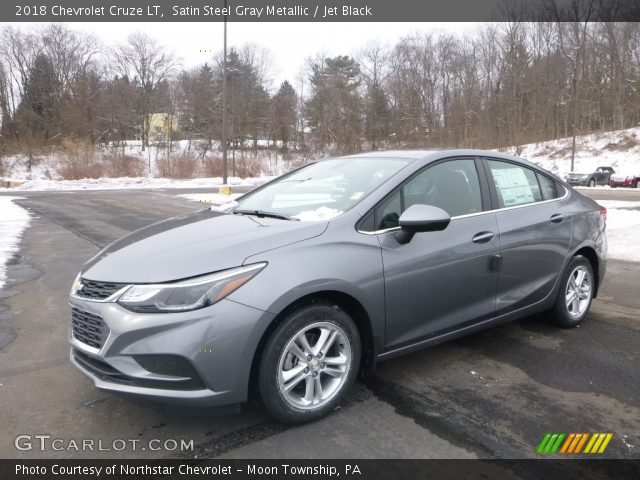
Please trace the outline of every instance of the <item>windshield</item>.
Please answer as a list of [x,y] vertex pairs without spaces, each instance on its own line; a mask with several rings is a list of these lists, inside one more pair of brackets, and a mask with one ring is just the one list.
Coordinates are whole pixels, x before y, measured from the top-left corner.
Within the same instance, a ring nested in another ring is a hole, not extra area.
[[306,166],[280,178],[240,198],[233,211],[237,213],[277,216],[303,221],[327,220],[338,216],[350,209],[408,163],[408,159],[386,158],[350,158],[326,160]]

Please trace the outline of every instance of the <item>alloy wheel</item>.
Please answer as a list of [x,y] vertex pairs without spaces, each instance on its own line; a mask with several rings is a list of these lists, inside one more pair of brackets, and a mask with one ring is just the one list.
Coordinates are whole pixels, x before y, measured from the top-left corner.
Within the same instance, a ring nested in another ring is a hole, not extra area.
[[343,330],[333,323],[325,322],[318,322],[307,326],[297,332],[289,341],[280,357],[277,371],[280,393],[289,404],[299,409],[311,410],[319,408],[326,404],[340,391],[348,376],[352,361],[352,354],[349,339]]
[[572,318],[579,318],[585,313],[589,306],[592,294],[592,282],[591,275],[586,267],[579,265],[572,272],[567,283],[565,299],[567,311]]

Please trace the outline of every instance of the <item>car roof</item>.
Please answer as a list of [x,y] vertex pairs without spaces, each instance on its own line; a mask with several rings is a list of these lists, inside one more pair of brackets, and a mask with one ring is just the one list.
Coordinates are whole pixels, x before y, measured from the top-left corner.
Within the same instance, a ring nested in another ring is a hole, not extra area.
[[375,158],[379,159],[390,158],[394,158],[407,160],[411,163],[423,160],[427,163],[449,157],[461,156],[476,157],[488,157],[518,162],[531,168],[541,171],[562,183],[562,180],[555,174],[536,164],[525,159],[493,150],[465,149],[414,149],[412,150],[381,150],[366,152],[334,158],[342,158],[346,159],[355,158]]
[[424,160],[429,160],[431,161],[454,156],[472,156],[490,157],[520,162],[539,169],[541,167],[522,158],[500,152],[493,150],[465,149],[422,149],[418,150],[381,150],[361,153],[340,157],[338,158],[394,158],[405,159],[413,161]]
[[434,153],[440,152],[442,150],[434,149],[422,149],[418,150],[379,150],[359,153],[341,157],[339,158],[397,158],[415,160],[424,158]]

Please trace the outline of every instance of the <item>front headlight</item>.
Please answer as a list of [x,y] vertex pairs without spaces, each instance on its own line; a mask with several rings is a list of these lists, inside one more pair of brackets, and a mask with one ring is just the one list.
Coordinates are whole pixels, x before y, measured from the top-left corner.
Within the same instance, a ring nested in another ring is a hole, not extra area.
[[76,295],[78,291],[82,289],[81,277],[81,273],[78,273],[72,285],[70,295]]
[[260,272],[268,264],[265,262],[227,270],[174,283],[160,284],[132,285],[118,300],[119,304],[132,311],[143,313],[180,312],[193,310],[210,306],[221,300],[243,285]]

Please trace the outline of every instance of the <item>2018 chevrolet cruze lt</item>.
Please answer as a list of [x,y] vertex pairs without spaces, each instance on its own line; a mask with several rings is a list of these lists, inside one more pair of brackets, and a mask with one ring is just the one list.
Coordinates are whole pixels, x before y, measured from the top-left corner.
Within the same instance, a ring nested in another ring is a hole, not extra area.
[[377,152],[319,161],[286,174],[224,206],[157,223],[126,236],[102,250],[84,266],[71,291],[71,361],[101,389],[191,405],[213,406],[245,402],[254,391],[268,411],[282,421],[293,423],[315,420],[336,408],[361,369],[371,368],[376,362],[530,314],[547,311],[561,327],[575,327],[585,318],[606,270],[605,210],[545,171],[524,160],[494,152],[465,150]]

